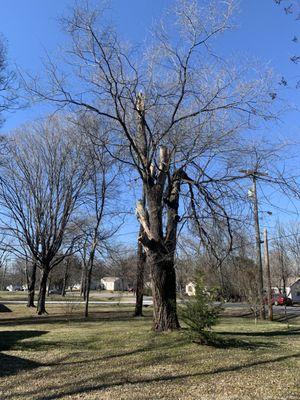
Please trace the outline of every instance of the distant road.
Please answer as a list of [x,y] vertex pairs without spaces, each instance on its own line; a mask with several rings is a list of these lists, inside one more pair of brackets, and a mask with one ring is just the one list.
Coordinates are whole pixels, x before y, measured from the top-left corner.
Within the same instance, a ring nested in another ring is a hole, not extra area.
[[[93,300],[89,301],[89,304],[110,305],[116,305],[120,304],[125,305],[131,305],[135,304],[135,298],[130,298],[128,299],[124,299],[116,300],[110,301],[112,300],[103,301],[97,300]],[[46,304],[67,304],[65,303],[72,304],[85,304],[85,302],[81,300],[46,300]],[[27,304],[27,301],[23,300],[1,300],[0,298],[0,303],[5,304]],[[143,302],[144,305],[152,305],[153,303],[152,299],[150,298],[145,298]]]
[[[109,296],[115,298],[115,300],[108,300],[104,301],[98,300],[93,300],[89,301],[89,304],[100,305],[135,305],[135,296],[116,296]],[[85,302],[81,300],[46,300],[46,304],[85,304]],[[226,308],[239,309],[243,309],[247,311],[249,310],[247,303],[225,303],[224,306]],[[286,307],[287,314],[291,315],[300,316],[300,304],[292,307]],[[27,304],[27,301],[23,300],[1,300],[0,298],[0,303],[5,304]],[[144,297],[143,305],[148,306],[153,305],[152,297],[148,296]],[[273,308],[276,313],[284,313],[284,307],[280,306],[274,306]],[[184,300],[178,299],[178,303],[182,303]],[[267,313],[267,307],[266,310]]]

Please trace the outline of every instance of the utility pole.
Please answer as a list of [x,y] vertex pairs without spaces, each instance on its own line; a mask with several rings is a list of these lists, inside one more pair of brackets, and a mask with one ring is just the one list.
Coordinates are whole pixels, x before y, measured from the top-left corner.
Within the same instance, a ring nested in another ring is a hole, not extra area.
[[264,252],[265,266],[267,273],[267,278],[268,298],[268,312],[269,320],[273,322],[273,311],[272,298],[271,279],[270,268],[269,259],[268,240],[267,230],[265,227],[264,232]]
[[240,170],[240,172],[244,173],[248,176],[251,177],[253,185],[252,184],[251,196],[253,200],[253,206],[254,220],[256,243],[256,260],[258,271],[258,292],[260,303],[260,318],[264,321],[266,318],[264,299],[264,292],[263,273],[263,269],[261,249],[261,239],[260,234],[259,215],[258,205],[257,190],[257,184],[256,186],[257,177],[262,176],[267,176],[267,173],[261,173],[257,169],[253,170]]

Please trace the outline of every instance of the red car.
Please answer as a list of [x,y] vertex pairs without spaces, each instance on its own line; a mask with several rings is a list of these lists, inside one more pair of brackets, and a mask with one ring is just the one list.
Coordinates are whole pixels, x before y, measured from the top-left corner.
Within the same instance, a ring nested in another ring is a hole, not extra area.
[[[293,305],[292,301],[289,297],[285,296],[281,293],[275,293],[277,294],[272,294],[272,304],[276,306],[279,305],[284,306],[284,305],[288,306],[292,306]],[[268,303],[268,299],[266,296],[265,302]]]

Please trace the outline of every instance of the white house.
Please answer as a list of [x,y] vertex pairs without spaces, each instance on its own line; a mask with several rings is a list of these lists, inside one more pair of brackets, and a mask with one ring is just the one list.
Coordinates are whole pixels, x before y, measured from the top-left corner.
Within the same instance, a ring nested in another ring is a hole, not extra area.
[[101,284],[104,290],[115,291],[121,291],[125,290],[125,286],[123,281],[121,278],[115,277],[103,277],[101,280]]
[[286,289],[288,297],[292,299],[293,303],[300,303],[300,278],[295,278],[291,280],[289,280],[288,285],[288,286]]
[[188,296],[194,296],[195,294],[195,289],[196,285],[195,282],[192,281],[188,283],[185,288],[185,291]]
[[6,290],[11,292],[14,291],[22,291],[24,290],[21,285],[16,285],[12,284],[8,286],[7,285]]

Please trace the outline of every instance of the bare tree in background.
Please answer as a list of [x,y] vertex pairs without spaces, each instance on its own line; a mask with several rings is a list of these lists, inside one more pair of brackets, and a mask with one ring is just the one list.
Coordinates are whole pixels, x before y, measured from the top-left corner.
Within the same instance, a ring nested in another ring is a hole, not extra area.
[[15,73],[8,69],[7,60],[7,53],[5,40],[0,34],[0,127],[4,120],[3,116],[3,112],[13,109],[17,103],[17,97],[16,88],[14,87],[15,81]]
[[85,223],[81,225],[83,244],[82,252],[83,258],[84,276],[83,280],[84,284],[85,312],[85,317],[88,317],[89,299],[92,275],[96,253],[105,249],[105,242],[109,239],[117,232],[119,225],[114,223],[115,218],[118,217],[118,198],[117,187],[120,171],[120,169],[114,161],[109,155],[105,146],[94,143],[92,139],[98,136],[98,132],[101,128],[97,121],[87,118],[79,125],[85,137],[85,145],[84,149],[85,153],[86,161],[88,165],[87,172],[87,188],[85,198],[84,212]]
[[72,251],[75,239],[71,231],[71,217],[77,205],[86,181],[86,162],[82,157],[80,136],[77,130],[58,118],[50,118],[43,122],[34,124],[17,132],[11,139],[9,145],[9,154],[6,158],[2,168],[1,193],[1,204],[3,208],[2,223],[5,233],[15,239],[27,248],[33,260],[42,271],[37,309],[38,315],[46,312],[45,301],[47,281],[50,271],[57,265]]
[[0,282],[0,290],[4,290],[5,289],[4,285],[7,268],[7,264],[10,254],[9,247],[6,242],[5,244],[4,236],[3,235],[0,239],[0,271],[1,275]]
[[[145,204],[141,201],[137,204],[136,213],[143,230],[139,240],[146,252],[152,280],[154,305],[154,329],[160,331],[179,328],[176,304],[176,280],[174,262],[179,224],[181,220],[180,205],[184,201],[187,211],[192,209],[191,218],[199,217],[197,207],[205,206],[205,213],[228,224],[228,216],[222,196],[227,190],[220,191],[217,197],[211,194],[210,189],[216,181],[226,185],[226,176],[232,169],[230,151],[236,144],[240,131],[251,126],[253,118],[271,118],[269,108],[272,101],[269,70],[259,75],[247,66],[237,68],[216,55],[211,46],[216,37],[230,28],[230,18],[234,8],[234,1],[225,2],[211,1],[201,8],[196,1],[183,0],[176,3],[169,15],[153,34],[153,40],[147,43],[146,47],[137,49],[121,43],[115,30],[110,26],[105,25],[103,13],[86,6],[75,8],[72,15],[63,22],[72,40],[72,47],[64,56],[74,74],[70,84],[67,74],[61,74],[57,65],[49,60],[46,74],[51,78],[47,88],[42,87],[36,79],[26,85],[36,98],[56,102],[60,107],[69,106],[73,109],[83,109],[95,114],[109,126],[110,153],[116,159],[132,167],[139,178],[145,194]],[[76,92],[71,88],[76,81]]]
[[281,239],[284,240],[286,244],[286,249],[288,256],[290,260],[289,271],[290,276],[296,277],[300,276],[300,227],[299,222],[295,221],[289,221],[285,226],[284,233],[284,237]]
[[278,222],[274,234],[275,236],[272,241],[271,264],[271,268],[273,277],[276,281],[276,285],[281,289],[282,287],[283,294],[286,295],[287,281],[291,273],[290,261],[288,253],[289,249],[287,234],[285,228],[280,224]]

